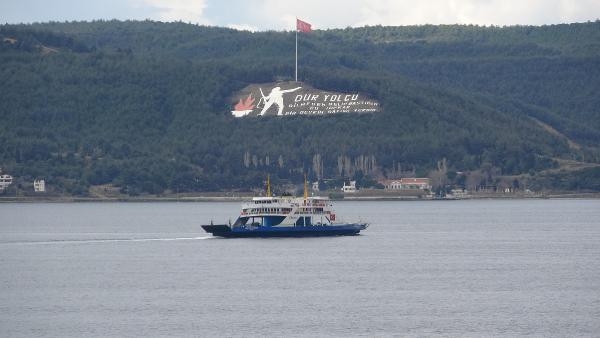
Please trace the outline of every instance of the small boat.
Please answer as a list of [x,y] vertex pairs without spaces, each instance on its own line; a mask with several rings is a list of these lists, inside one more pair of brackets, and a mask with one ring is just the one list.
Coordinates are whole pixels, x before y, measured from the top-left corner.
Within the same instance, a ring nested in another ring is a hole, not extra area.
[[302,237],[325,236],[357,235],[368,227],[368,223],[358,222],[336,222],[336,217],[329,199],[324,197],[307,197],[307,186],[305,181],[304,198],[290,197],[276,197],[271,195],[269,179],[267,179],[267,197],[254,197],[251,202],[244,204],[240,214],[234,223],[222,224],[216,224],[212,222],[208,225],[201,225],[205,231],[219,237]]

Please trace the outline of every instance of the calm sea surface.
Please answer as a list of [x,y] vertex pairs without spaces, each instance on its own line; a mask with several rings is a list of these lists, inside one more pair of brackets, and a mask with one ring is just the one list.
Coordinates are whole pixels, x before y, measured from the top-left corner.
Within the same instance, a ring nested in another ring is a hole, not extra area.
[[406,337],[440,336],[451,337],[523,336],[536,337],[600,337],[600,200],[489,200],[477,201],[377,202],[337,202],[336,211],[348,220],[363,219],[372,224],[363,235],[350,237],[283,239],[221,239],[208,237],[198,225],[211,220],[224,221],[238,214],[240,203],[142,203],[0,204],[0,337],[217,337],[236,336],[315,337],[325,336]]

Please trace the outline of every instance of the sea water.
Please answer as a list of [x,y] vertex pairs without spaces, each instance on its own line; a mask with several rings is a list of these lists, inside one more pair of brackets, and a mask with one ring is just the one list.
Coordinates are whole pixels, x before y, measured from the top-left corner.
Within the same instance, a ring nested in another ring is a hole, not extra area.
[[350,221],[360,219],[372,225],[359,236],[322,238],[222,239],[211,237],[200,228],[201,223],[233,221],[239,212],[240,203],[132,203],[0,204],[0,337],[225,337],[232,336],[321,337],[421,337],[425,336],[466,337],[513,336],[544,337],[600,337],[600,200],[475,200],[471,201],[369,202],[339,202],[335,204],[338,216]]

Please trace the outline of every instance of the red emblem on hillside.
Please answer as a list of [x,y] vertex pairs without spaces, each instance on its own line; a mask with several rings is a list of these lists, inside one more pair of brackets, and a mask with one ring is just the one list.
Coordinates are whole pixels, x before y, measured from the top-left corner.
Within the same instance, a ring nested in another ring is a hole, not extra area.
[[234,106],[235,111],[242,111],[253,110],[255,106],[254,105],[255,100],[252,96],[251,93],[244,101],[241,97],[238,103]]

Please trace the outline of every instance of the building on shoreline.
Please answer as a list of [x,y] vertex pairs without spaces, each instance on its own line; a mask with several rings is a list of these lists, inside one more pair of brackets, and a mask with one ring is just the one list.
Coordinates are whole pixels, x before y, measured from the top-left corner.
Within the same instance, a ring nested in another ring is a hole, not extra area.
[[387,180],[380,183],[384,186],[386,190],[431,190],[431,184],[429,178],[400,178],[402,179],[391,180]]
[[13,177],[10,175],[6,174],[2,174],[2,170],[0,167],[0,192],[4,191],[5,189],[13,183]]
[[34,180],[34,191],[37,192],[35,193],[46,192],[45,181],[44,179],[36,180],[38,179]]
[[344,184],[342,188],[343,193],[354,193],[357,191],[356,182],[357,181],[350,181],[348,185],[344,182]]

